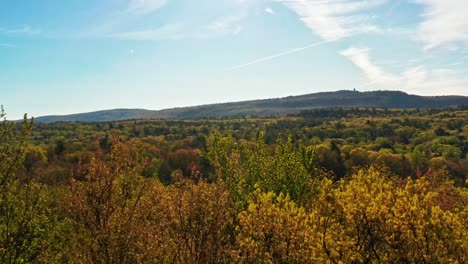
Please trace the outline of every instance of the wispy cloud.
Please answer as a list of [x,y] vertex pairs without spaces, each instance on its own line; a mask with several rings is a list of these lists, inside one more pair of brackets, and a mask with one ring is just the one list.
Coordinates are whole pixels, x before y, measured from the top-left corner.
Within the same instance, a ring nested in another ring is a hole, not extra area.
[[450,66],[448,67],[452,66],[456,66],[461,65],[466,63],[466,61],[460,61],[452,63],[451,63],[446,66]]
[[142,41],[146,40],[146,41],[150,40],[154,41],[161,40],[171,40],[180,39],[185,37],[184,32],[183,33],[184,28],[183,24],[177,24],[170,24],[164,25],[158,28],[154,28],[137,31],[133,31],[110,34],[109,33],[108,37],[119,39],[130,40],[138,40]]
[[354,64],[363,71],[367,78],[370,82],[370,84],[380,84],[384,83],[387,85],[395,85],[399,84],[400,78],[392,74],[386,72],[372,61],[369,55],[369,48],[360,48],[352,47],[340,52],[340,54],[346,57]]
[[242,9],[239,13],[222,17],[210,23],[206,27],[207,29],[212,31],[216,33],[226,33],[235,35],[239,34],[242,30],[243,28],[240,24],[240,23],[243,19],[247,17],[247,11]]
[[12,44],[8,43],[0,43],[0,47],[15,48],[16,46]]
[[423,16],[423,20],[420,25],[418,34],[420,39],[424,44],[426,49],[430,49],[446,45],[463,43],[464,45],[468,45],[468,18],[467,14],[468,6],[468,1],[462,0],[414,0],[414,2],[424,5],[425,10]]
[[124,40],[145,41],[177,40],[184,39],[205,39],[225,35],[238,35],[244,28],[237,22],[241,19],[237,17],[226,17],[223,19],[219,20],[203,25],[190,25],[182,23],[165,24],[159,27],[151,28],[140,30],[115,33],[108,34],[107,37]]
[[[174,40],[187,39],[205,39],[215,37],[230,35],[236,35],[242,32],[243,29],[242,20],[248,17],[249,9],[247,2],[239,1],[233,10],[229,10],[226,14],[219,15],[215,18],[207,19],[195,19],[188,17],[177,22],[164,24],[157,27],[148,27],[122,32],[110,32],[115,28],[115,25],[98,28],[98,33],[102,36],[125,40],[146,41]],[[157,4],[153,1],[150,9],[148,10],[155,10]],[[144,3],[148,3],[145,1],[135,1],[133,2]],[[160,1],[161,5],[168,1]],[[106,31],[112,33],[105,33]]]
[[144,14],[151,13],[161,8],[165,5],[167,4],[168,0],[130,0],[129,3],[128,11],[135,13],[139,13]]
[[269,7],[267,7],[264,11],[269,14],[274,15],[275,13],[275,11]]
[[361,0],[357,1],[351,0],[277,0],[285,5],[296,13],[300,18],[304,24],[325,40],[336,40],[362,33],[376,32],[380,31],[379,27],[372,23],[373,17],[363,12],[381,5],[387,1],[383,0]]
[[265,57],[254,60],[247,63],[241,64],[225,69],[229,71],[238,69],[253,65],[259,63],[263,62],[283,56],[301,51],[307,49],[318,46],[328,43],[333,42],[332,40],[329,40],[325,41],[317,42],[306,46],[285,51],[280,53]]
[[466,89],[468,86],[468,80],[462,72],[444,68],[430,69],[422,65],[405,68],[401,73],[391,73],[386,71],[373,60],[370,56],[370,50],[367,48],[358,48],[352,47],[340,53],[346,57],[363,72],[366,78],[370,82],[365,86],[370,86],[377,89],[402,90],[417,94],[431,94],[435,95],[458,94],[466,94]]
[[237,35],[243,31],[243,27],[239,25],[237,25],[233,32],[232,31],[233,35]]
[[41,34],[41,30],[39,29],[33,28],[29,26],[21,26],[23,27],[9,28],[4,28],[0,27],[0,34],[3,35],[37,35]]
[[158,25],[151,25],[151,22],[144,24],[139,23],[141,16],[155,16],[160,9],[170,2],[169,0],[130,0],[128,3],[128,9],[111,14],[100,24],[86,31],[81,35],[85,36],[111,38],[124,40],[145,41],[177,40],[184,39],[204,39],[222,36],[232,35],[236,35],[242,32],[244,28],[242,23],[244,18],[248,17],[250,1],[242,0],[235,0],[235,6],[233,3],[232,8],[225,8],[223,13],[213,17],[186,16],[168,19],[162,24]]
[[78,35],[82,37],[112,37],[124,39],[152,39],[159,38],[155,35],[163,34],[159,28],[153,27],[140,28],[136,30],[121,32],[123,28],[127,29],[137,21],[139,21],[146,16],[153,15],[159,10],[167,4],[170,0],[124,0],[125,5],[120,7],[117,11],[113,11],[102,17],[101,22],[92,26],[92,27],[86,29]]

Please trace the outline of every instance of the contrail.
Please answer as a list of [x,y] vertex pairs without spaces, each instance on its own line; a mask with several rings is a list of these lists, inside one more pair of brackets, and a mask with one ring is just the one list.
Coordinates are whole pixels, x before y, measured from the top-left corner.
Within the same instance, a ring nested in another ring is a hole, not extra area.
[[277,54],[262,58],[254,60],[250,62],[232,67],[225,70],[230,71],[235,70],[241,68],[255,64],[269,60],[282,56],[286,55],[300,51],[310,48],[322,45],[328,43],[336,41],[337,40],[326,40],[328,41],[323,41],[314,43],[303,47],[293,49]]

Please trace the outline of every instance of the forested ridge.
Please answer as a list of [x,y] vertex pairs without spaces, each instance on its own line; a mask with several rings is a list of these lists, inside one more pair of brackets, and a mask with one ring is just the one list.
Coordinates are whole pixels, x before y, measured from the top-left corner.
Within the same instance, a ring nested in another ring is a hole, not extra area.
[[0,263],[468,263],[468,109],[463,106],[438,109],[334,108],[304,110],[287,116],[212,118],[188,120],[135,120],[89,123],[36,123],[26,117],[22,123],[7,121],[2,108],[0,133]]
[[340,91],[315,93],[296,96],[290,96],[281,98],[245,101],[224,103],[166,109],[157,111],[141,109],[117,109],[60,116],[46,116],[37,118],[36,122],[44,123],[59,122],[101,122],[118,121],[134,119],[166,119],[170,120],[177,119],[181,120],[186,119],[215,118],[253,116],[263,117],[269,116],[295,114],[313,108],[319,109],[324,108],[348,108],[359,107],[392,108],[414,108],[431,109],[456,106],[461,105],[468,105],[468,97],[464,96],[422,96],[412,95],[399,91],[374,91],[364,92],[345,90]]

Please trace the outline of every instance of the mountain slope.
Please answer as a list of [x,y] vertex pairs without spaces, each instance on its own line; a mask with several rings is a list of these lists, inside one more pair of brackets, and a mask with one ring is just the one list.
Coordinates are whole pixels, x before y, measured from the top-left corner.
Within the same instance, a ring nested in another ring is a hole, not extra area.
[[135,119],[194,119],[212,117],[225,117],[255,115],[261,116],[290,114],[313,108],[361,107],[396,108],[436,108],[460,105],[468,105],[468,97],[462,96],[441,96],[427,97],[412,95],[397,91],[378,91],[368,92],[346,91],[338,91],[336,92],[326,92],[287,97],[283,98],[246,101],[189,107],[168,109],[156,111],[140,109],[119,109],[99,111],[95,112],[62,116],[47,116],[36,118],[36,122],[102,122]]
[[105,110],[93,112],[67,115],[56,115],[46,116],[35,118],[36,122],[46,123],[57,122],[102,122],[122,120],[137,119],[146,119],[153,118],[155,111],[142,109],[114,109],[112,110]]

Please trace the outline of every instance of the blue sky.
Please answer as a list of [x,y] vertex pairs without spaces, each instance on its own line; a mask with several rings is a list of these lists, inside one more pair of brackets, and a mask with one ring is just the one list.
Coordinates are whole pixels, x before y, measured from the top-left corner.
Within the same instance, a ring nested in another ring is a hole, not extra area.
[[4,105],[11,119],[20,118],[24,112],[34,116],[74,113],[116,108],[136,108],[157,109],[251,99],[269,98],[355,88],[361,91],[376,90],[400,90],[419,95],[468,95],[468,1],[461,0],[122,0],[2,0],[0,4],[0,104]]

